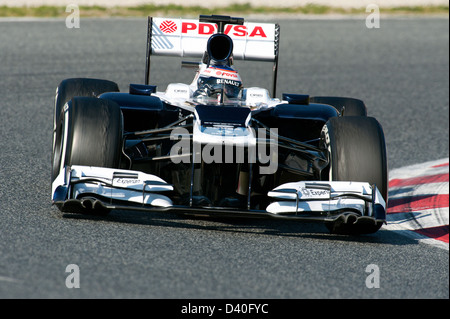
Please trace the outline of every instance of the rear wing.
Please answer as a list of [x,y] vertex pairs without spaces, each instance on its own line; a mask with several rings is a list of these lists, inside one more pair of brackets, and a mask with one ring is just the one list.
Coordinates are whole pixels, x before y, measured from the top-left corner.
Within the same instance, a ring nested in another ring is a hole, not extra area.
[[280,28],[278,24],[266,23],[255,23],[245,22],[240,18],[233,18],[225,16],[214,16],[202,16],[198,19],[184,19],[158,18],[148,17],[146,64],[145,84],[150,84],[150,59],[152,55],[159,56],[173,56],[195,58],[201,59],[206,49],[208,39],[212,34],[217,33],[218,29],[232,38],[234,47],[233,52],[233,58],[237,60],[260,61],[274,62],[273,73],[273,96],[275,96],[278,65],[278,56],[279,48]]

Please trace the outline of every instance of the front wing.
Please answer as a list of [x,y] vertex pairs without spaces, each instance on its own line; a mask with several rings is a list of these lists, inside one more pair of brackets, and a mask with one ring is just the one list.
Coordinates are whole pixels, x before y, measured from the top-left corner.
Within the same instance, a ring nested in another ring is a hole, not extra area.
[[350,218],[352,223],[375,224],[386,221],[386,203],[376,186],[360,182],[351,182],[305,181],[280,185],[267,194],[272,200],[265,210],[241,209],[222,207],[200,207],[189,205],[174,205],[169,196],[174,187],[157,176],[136,171],[84,166],[73,166],[64,168],[52,184],[52,201],[62,212],[88,213],[107,212],[113,210],[138,210],[150,212],[171,212],[188,213],[212,216],[228,216],[289,219],[312,221],[332,222],[340,218],[347,222]]

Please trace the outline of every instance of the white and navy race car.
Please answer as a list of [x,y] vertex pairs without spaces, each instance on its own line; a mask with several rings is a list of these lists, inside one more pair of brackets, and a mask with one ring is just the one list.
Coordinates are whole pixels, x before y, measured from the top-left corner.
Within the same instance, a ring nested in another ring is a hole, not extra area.
[[[276,91],[280,29],[278,24],[245,22],[242,18],[202,15],[197,19],[148,18],[147,54],[144,84],[130,84],[128,92],[121,92],[116,83],[106,80],[83,78],[66,79],[57,87],[54,116],[52,178],[52,202],[63,212],[91,214],[105,214],[113,210],[142,210],[148,212],[177,212],[185,214],[216,216],[235,216],[286,219],[323,222],[334,233],[374,233],[385,223],[388,188],[386,150],[383,129],[376,119],[368,116],[365,104],[360,99],[285,93],[276,99]],[[172,83],[163,91],[158,91],[150,76],[151,57],[164,55],[197,59],[193,61],[182,61],[182,66],[196,68],[192,83]],[[234,60],[270,62],[273,67],[273,85],[271,89],[244,86],[240,75],[233,65]]]

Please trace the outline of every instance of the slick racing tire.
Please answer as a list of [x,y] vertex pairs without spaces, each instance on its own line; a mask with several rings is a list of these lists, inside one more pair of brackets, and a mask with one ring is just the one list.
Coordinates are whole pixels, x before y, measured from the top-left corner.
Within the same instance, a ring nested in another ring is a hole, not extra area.
[[334,107],[344,116],[367,116],[367,109],[363,101],[358,99],[352,98],[343,97],[322,96],[310,97],[310,103],[328,104]]
[[[322,132],[322,137],[329,154],[330,163],[328,175],[330,181],[344,181],[367,182],[376,186],[387,203],[388,187],[388,173],[386,149],[384,135],[382,128],[376,119],[372,117],[366,117],[357,116],[353,117],[335,117],[330,119],[326,124]],[[374,233],[382,226],[382,223],[372,224],[358,224],[344,223],[341,219],[327,224],[327,226],[332,233],[351,234]]]
[[53,121],[54,138],[53,139],[53,149],[55,146],[55,134],[56,128],[60,120],[61,114],[65,104],[70,101],[74,97],[96,97],[105,92],[119,92],[119,86],[114,82],[100,79],[80,78],[70,78],[62,81],[59,85],[56,90],[55,103]]
[[60,171],[64,166],[79,165],[115,168],[119,168],[122,149],[123,133],[123,117],[119,105],[112,101],[89,97],[76,97],[67,103],[67,106],[56,129],[55,147],[53,152],[52,181],[56,178]]

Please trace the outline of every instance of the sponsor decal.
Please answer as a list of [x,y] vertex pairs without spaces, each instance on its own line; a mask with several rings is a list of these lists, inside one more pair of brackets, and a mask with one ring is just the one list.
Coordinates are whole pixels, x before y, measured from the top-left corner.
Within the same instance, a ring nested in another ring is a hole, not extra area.
[[[248,27],[245,25],[225,25],[224,33],[230,36],[240,37],[261,38],[267,38],[266,32],[264,30],[263,26],[257,26]],[[213,35],[216,31],[218,27],[214,24],[204,23],[189,22],[183,21],[181,24],[181,33],[184,34]],[[177,27],[176,23],[170,20],[165,20],[159,25],[160,30],[164,33],[172,33],[177,31]]]
[[202,75],[210,76],[209,75],[217,77],[224,79],[239,81],[241,81],[239,74],[235,71],[231,70],[226,70],[215,67],[210,67],[202,72]]
[[232,85],[237,87],[241,87],[242,85],[240,81],[236,81],[225,79],[218,79],[217,82],[217,84],[221,84]]
[[329,190],[317,189],[301,187],[298,192],[299,198],[306,199],[304,198],[309,198],[324,199],[322,198],[328,199],[330,196],[330,192]]
[[236,72],[222,71],[217,71],[217,75],[220,76],[232,78],[238,78],[238,74]]
[[134,178],[116,178],[118,179],[114,179],[114,181],[113,185],[116,186],[121,186],[123,187],[129,185],[133,185],[142,184],[142,181],[138,179]]
[[159,27],[160,27],[160,30],[165,33],[172,33],[176,31],[177,30],[177,26],[176,23],[170,20],[166,20],[162,22]]

